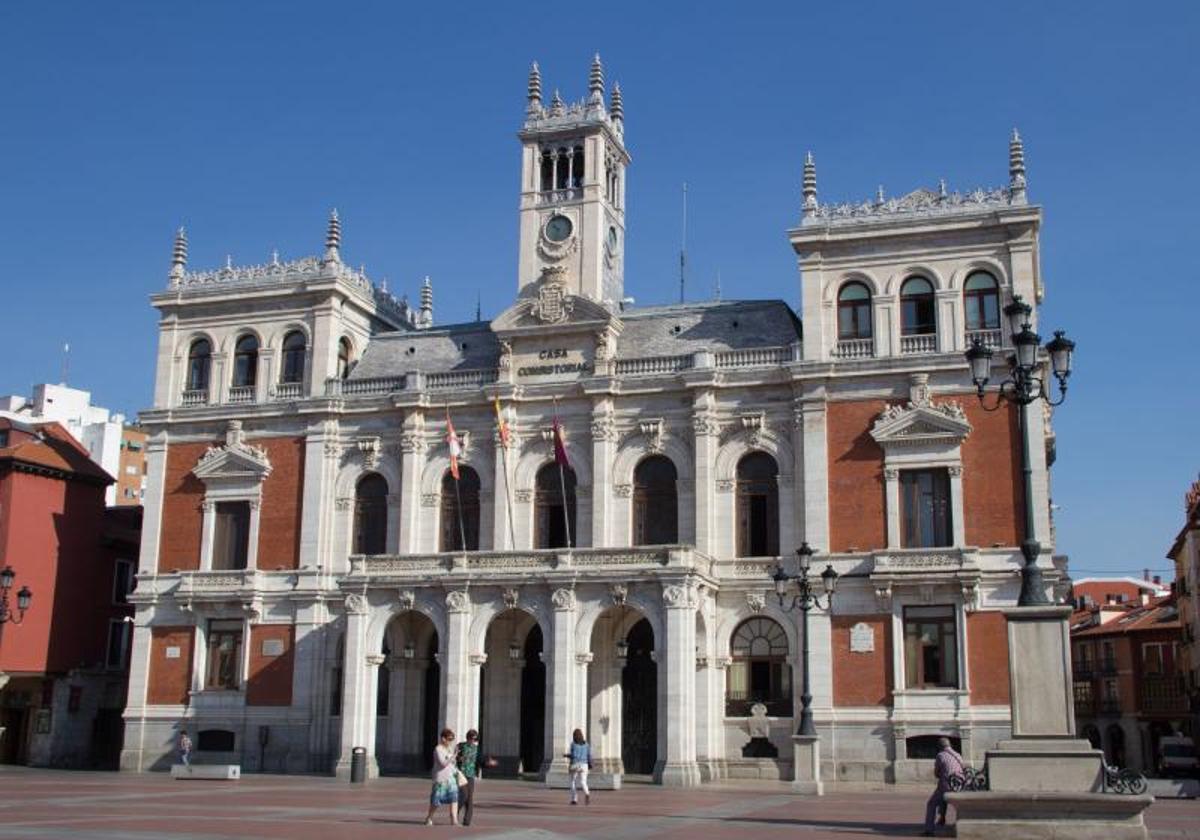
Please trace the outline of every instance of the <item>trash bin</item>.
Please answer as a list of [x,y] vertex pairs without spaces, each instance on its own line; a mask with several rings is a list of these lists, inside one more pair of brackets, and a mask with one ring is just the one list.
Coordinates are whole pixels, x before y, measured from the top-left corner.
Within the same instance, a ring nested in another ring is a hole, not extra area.
[[350,775],[350,783],[364,783],[366,780],[366,751],[365,747],[356,747],[352,749],[352,757]]

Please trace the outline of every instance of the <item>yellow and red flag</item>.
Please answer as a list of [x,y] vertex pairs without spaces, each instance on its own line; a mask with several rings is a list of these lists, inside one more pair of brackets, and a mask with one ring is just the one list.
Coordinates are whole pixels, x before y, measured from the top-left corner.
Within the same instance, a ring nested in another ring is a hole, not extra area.
[[494,408],[496,417],[497,427],[501,444],[506,450],[509,446],[509,431],[507,423],[504,419],[498,397],[494,397]]
[[456,481],[460,478],[459,474],[458,459],[461,454],[461,444],[454,428],[447,408],[446,414],[447,428],[448,430],[446,440],[448,445],[450,462],[450,470],[451,474]]

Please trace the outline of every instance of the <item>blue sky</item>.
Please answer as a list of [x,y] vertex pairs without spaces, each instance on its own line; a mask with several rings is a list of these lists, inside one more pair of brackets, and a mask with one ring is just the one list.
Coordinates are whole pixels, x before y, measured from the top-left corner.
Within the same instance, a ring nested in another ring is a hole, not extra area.
[[597,49],[624,92],[628,142],[634,157],[628,184],[627,291],[642,303],[667,302],[676,292],[681,182],[689,183],[690,298],[708,297],[719,270],[725,296],[798,298],[798,277],[784,231],[797,220],[803,151],[816,155],[822,201],[866,198],[881,184],[894,195],[946,178],[953,189],[1004,183],[1008,134],[1015,124],[1025,136],[1031,199],[1045,206],[1041,261],[1048,289],[1043,327],[1066,327],[1079,344],[1072,396],[1056,416],[1060,456],[1053,473],[1060,550],[1070,553],[1076,574],[1168,567],[1163,555],[1182,522],[1182,494],[1200,468],[1195,444],[1200,405],[1195,362],[1200,100],[1194,38],[1200,24],[1197,4],[904,3],[456,4],[244,2],[0,3],[0,274],[3,278],[0,393],[28,393],[33,383],[60,379],[63,341],[71,342],[70,381],[103,405],[133,413],[151,401],[156,320],[146,296],[164,285],[174,227],[188,225],[192,268],[265,261],[274,247],[286,258],[319,252],[330,207],[342,213],[345,258],[412,295],[426,273],[434,279],[438,321],[470,319],[480,294],[485,317],[503,309],[515,291],[519,125],[529,60],[540,61],[546,89],[582,97],[590,58]]

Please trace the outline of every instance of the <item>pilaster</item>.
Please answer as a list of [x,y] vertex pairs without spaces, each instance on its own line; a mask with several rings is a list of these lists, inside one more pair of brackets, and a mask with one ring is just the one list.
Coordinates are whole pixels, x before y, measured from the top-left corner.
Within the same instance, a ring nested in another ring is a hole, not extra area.
[[830,543],[829,512],[828,444],[827,437],[827,403],[823,389],[806,394],[800,401],[799,412],[803,440],[801,449],[803,463],[802,478],[804,490],[802,494],[804,538],[814,547],[829,549]]
[[695,591],[685,583],[664,584],[663,596],[666,618],[666,661],[660,664],[660,674],[664,676],[664,691],[660,692],[660,701],[666,710],[666,756],[655,773],[661,784],[670,787],[691,787],[700,784],[700,773],[695,750],[695,624]]
[[341,713],[341,732],[339,756],[334,773],[339,777],[349,776],[353,748],[360,747],[366,748],[368,775],[372,777],[379,775],[375,751],[375,686],[371,678],[377,675],[377,668],[369,664],[366,646],[366,631],[368,620],[368,607],[365,597],[352,593],[345,598],[346,625],[343,670],[343,695]]
[[718,445],[719,426],[716,417],[712,390],[704,389],[696,392],[693,398],[693,410],[692,419],[694,439],[695,507],[695,544],[698,551],[711,556],[715,555],[714,546],[716,541],[715,526],[714,466]]
[[578,665],[575,661],[574,635],[577,613],[576,595],[573,589],[558,588],[551,595],[553,610],[551,626],[552,644],[550,649],[551,659],[547,672],[547,716],[549,725],[546,729],[545,758],[542,770],[547,785],[561,786],[561,782],[568,772],[568,760],[563,756],[574,728],[583,723],[574,719],[577,709],[574,696],[575,682],[573,678]]
[[418,520],[420,500],[420,477],[425,458],[424,417],[422,410],[414,409],[408,412],[404,420],[401,441],[401,496],[399,518],[398,553],[414,553],[420,550]]
[[465,590],[452,590],[446,594],[447,626],[447,637],[442,645],[442,695],[445,699],[444,725],[454,730],[459,739],[476,723],[478,698],[475,692],[471,671],[475,667],[468,659],[468,644],[472,605],[469,595]]
[[[617,435],[612,409],[612,397],[602,396],[594,400],[591,427],[593,449],[592,458],[592,547],[607,547],[614,544],[611,523],[613,515],[613,502],[611,484],[611,469]],[[628,544],[627,538],[620,543]]]

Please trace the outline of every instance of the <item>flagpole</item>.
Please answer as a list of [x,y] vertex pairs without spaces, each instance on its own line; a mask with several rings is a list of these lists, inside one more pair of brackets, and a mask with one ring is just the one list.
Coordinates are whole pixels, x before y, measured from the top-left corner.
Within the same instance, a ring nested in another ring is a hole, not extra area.
[[459,478],[455,476],[454,480],[456,500],[457,504],[461,545],[461,550],[466,551],[468,550],[465,537],[465,529],[463,515],[463,510],[459,485]]
[[507,456],[507,444],[501,443],[504,478],[507,515],[510,534],[510,550],[515,550],[515,532],[513,516],[511,492],[509,482],[509,468]]
[[[465,529],[459,481],[459,470],[457,462],[457,454],[452,448],[452,477],[454,481],[458,521],[460,536],[460,550],[464,551],[468,550],[465,537]],[[453,439],[456,446],[458,439],[457,432],[453,428],[448,409],[448,403],[446,403],[445,410],[449,437]]]
[[558,456],[558,448],[561,447],[565,455],[565,442],[562,437],[561,426],[558,419],[557,410],[557,398],[554,398],[554,422],[556,439],[555,444],[556,461],[559,469],[563,512],[566,541],[568,550],[572,547],[572,538],[570,526],[570,519],[565,484],[565,473],[562,461]]

